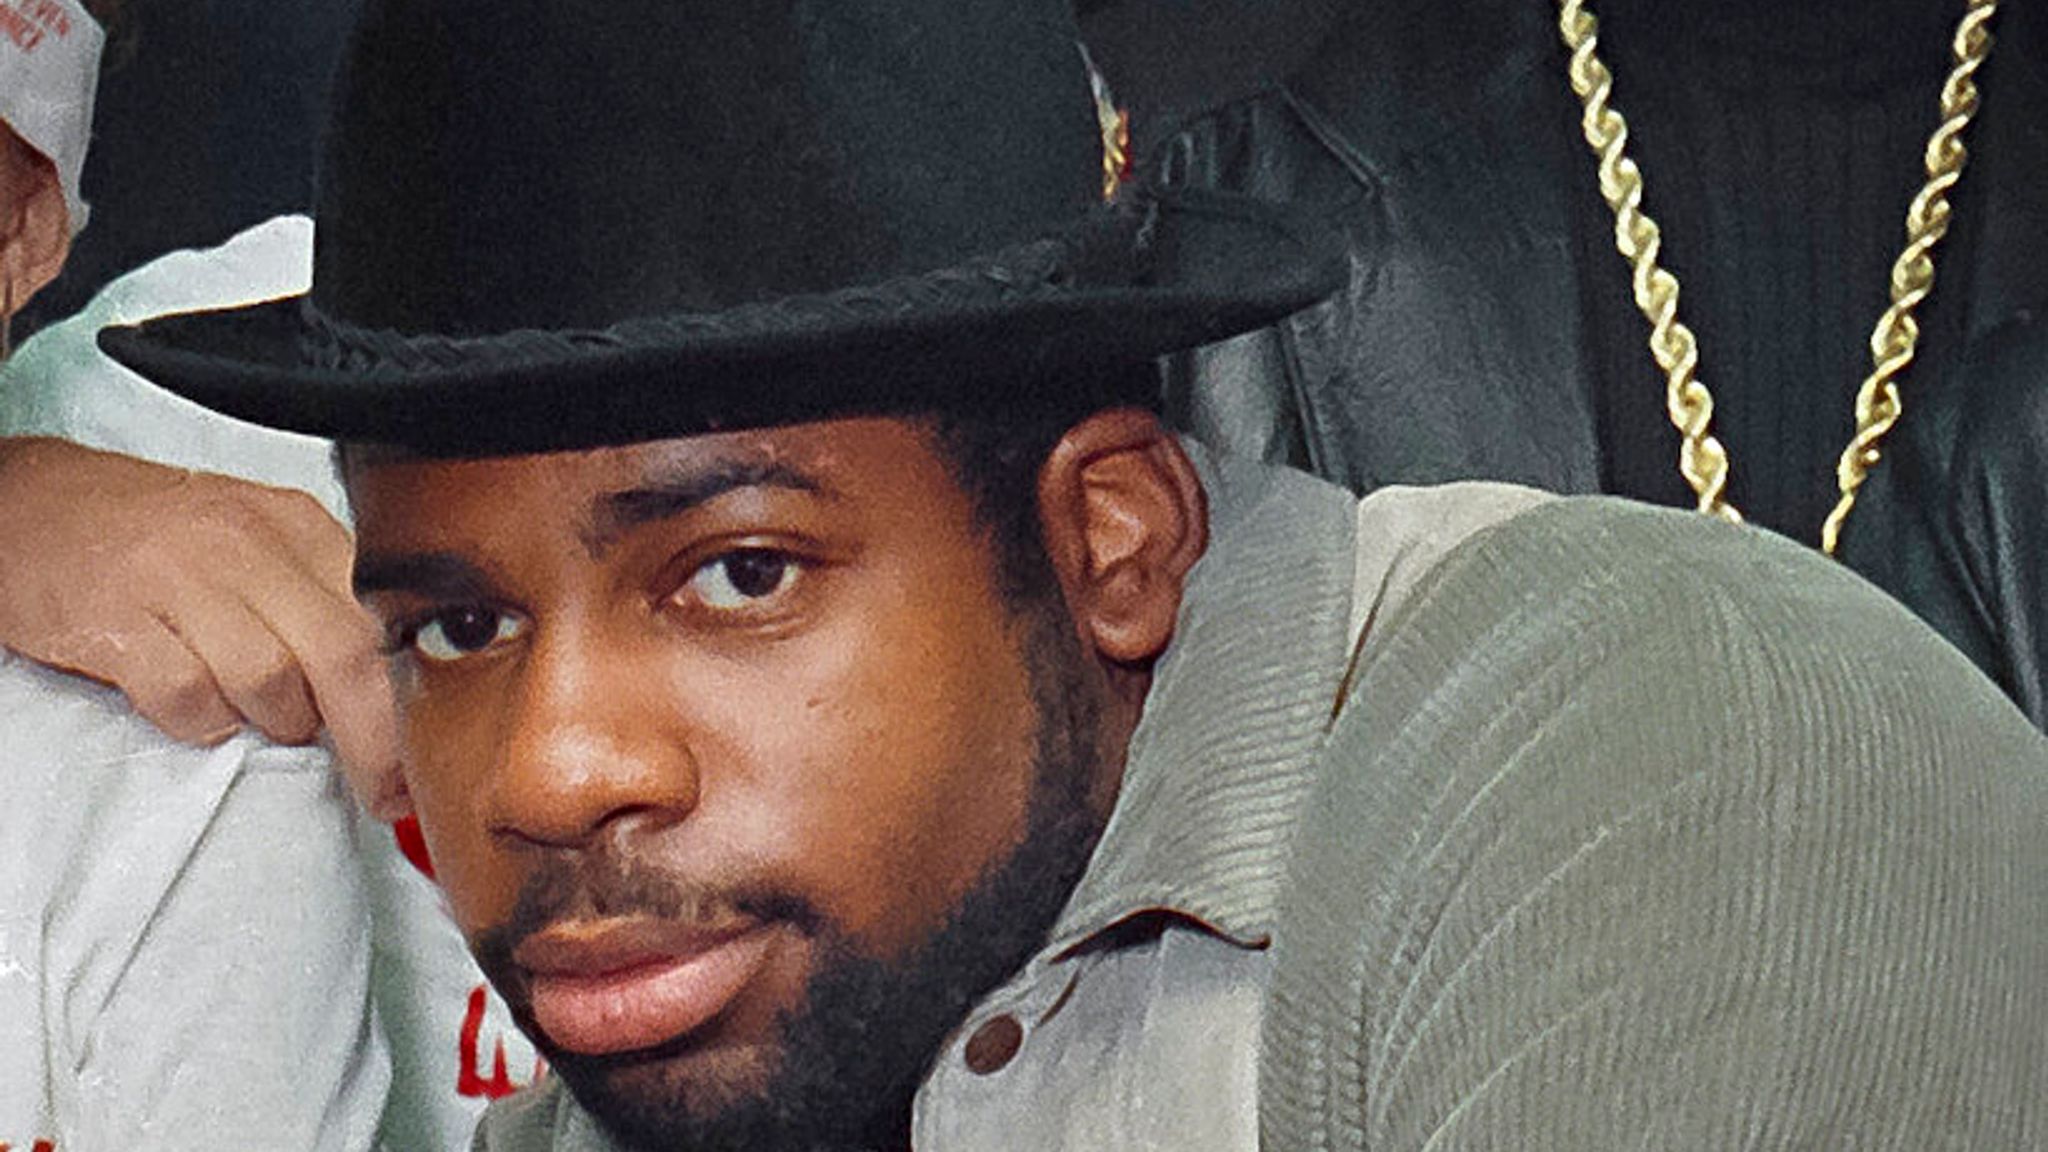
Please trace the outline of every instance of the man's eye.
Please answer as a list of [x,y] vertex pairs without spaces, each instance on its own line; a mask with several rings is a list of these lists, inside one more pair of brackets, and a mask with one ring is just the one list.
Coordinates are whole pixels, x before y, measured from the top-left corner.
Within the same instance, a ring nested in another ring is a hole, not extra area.
[[702,565],[692,575],[687,586],[694,597],[711,609],[725,611],[746,609],[787,589],[796,579],[803,565],[788,553],[765,549],[746,549],[723,554]]
[[525,630],[524,618],[484,607],[467,606],[443,611],[427,619],[414,630],[409,644],[419,656],[436,663],[447,663],[477,654],[495,645],[515,639]]

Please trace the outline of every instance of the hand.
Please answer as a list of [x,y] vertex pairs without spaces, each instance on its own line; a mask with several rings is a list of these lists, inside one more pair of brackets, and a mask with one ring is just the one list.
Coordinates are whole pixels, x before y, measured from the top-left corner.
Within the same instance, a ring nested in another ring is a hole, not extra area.
[[281,744],[309,744],[324,726],[359,796],[381,818],[401,816],[408,806],[399,774],[396,711],[377,626],[352,597],[350,535],[314,499],[302,493],[175,469],[48,439],[0,440],[0,642],[31,659],[119,687],[139,713],[182,742],[216,744],[250,724]]

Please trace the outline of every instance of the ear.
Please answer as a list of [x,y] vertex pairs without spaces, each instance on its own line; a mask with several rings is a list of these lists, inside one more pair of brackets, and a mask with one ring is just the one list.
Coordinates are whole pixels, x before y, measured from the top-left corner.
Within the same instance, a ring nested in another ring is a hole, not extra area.
[[1162,652],[1173,634],[1186,574],[1207,546],[1207,508],[1200,480],[1184,451],[1153,414],[1137,409],[1114,409],[1094,414],[1071,428],[1053,449],[1040,473],[1038,498],[1046,545],[1082,639],[1108,660],[1124,664],[1146,664]]
[[0,317],[14,313],[57,276],[68,256],[70,244],[69,214],[54,165],[0,123]]

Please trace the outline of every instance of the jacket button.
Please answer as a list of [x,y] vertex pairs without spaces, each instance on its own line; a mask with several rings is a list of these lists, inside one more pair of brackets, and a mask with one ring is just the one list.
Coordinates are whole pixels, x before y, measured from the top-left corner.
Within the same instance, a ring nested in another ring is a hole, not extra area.
[[1020,1049],[1023,1039],[1023,1028],[1014,1016],[1004,1014],[993,1017],[977,1028],[965,1045],[964,1060],[969,1070],[980,1075],[989,1075],[1001,1070],[1011,1061]]

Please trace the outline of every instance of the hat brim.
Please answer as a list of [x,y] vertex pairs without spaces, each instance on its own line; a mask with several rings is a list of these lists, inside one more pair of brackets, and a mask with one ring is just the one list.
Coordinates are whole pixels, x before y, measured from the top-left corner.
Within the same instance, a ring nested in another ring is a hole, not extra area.
[[114,359],[164,388],[224,414],[255,423],[347,442],[389,444],[436,454],[496,454],[618,444],[851,415],[958,409],[1028,408],[1062,402],[1063,380],[1086,380],[1092,367],[1132,362],[1222,339],[1269,323],[1326,297],[1342,281],[1343,265],[1319,220],[1295,210],[1233,197],[1188,194],[1160,201],[1147,273],[1140,282],[1103,287],[1083,284],[1006,299],[948,299],[941,293],[880,315],[856,313],[769,329],[699,332],[661,343],[552,345],[534,355],[343,367],[320,366],[308,352],[309,322],[300,296],[229,310],[183,314],[102,330],[99,345]]

